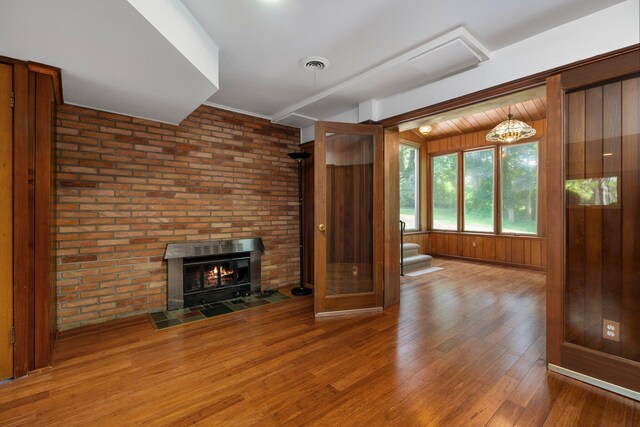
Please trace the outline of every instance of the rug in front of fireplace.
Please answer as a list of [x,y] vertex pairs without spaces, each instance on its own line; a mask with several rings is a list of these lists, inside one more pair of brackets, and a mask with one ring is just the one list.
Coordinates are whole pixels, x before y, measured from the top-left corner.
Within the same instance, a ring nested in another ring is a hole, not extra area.
[[291,299],[292,298],[278,291],[275,292],[252,295],[247,297],[240,297],[228,300],[182,309],[169,311],[165,310],[148,314],[151,321],[155,329],[165,329],[171,327],[206,319],[217,316],[230,313],[254,308]]

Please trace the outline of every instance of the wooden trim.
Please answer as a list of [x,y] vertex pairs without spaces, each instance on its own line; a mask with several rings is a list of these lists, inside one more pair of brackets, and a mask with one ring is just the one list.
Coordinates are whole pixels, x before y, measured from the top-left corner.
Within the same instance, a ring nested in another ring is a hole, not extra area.
[[[315,252],[314,257],[315,310],[315,314],[331,311],[376,307],[382,307],[384,302],[384,233],[385,229],[384,202],[384,137],[383,128],[378,125],[326,122],[318,121],[315,126],[314,159],[315,205]],[[329,227],[327,220],[327,211],[326,146],[326,133],[354,135],[367,135],[373,137],[373,198],[372,202],[373,222],[373,234],[372,238],[373,252],[373,292],[369,295],[355,295],[345,294],[338,298],[326,298],[326,251],[327,239],[326,232],[319,231],[318,225],[322,223]]]
[[384,127],[398,125],[405,122],[434,114],[488,100],[498,96],[502,96],[544,84],[547,78],[559,73],[568,71],[586,65],[640,50],[640,43],[627,47],[568,64],[508,82],[442,102],[387,118],[380,122]]
[[0,234],[0,247],[2,251],[0,257],[0,381],[14,376],[14,355],[10,337],[12,326],[14,322],[13,295],[13,196],[12,188],[13,178],[13,114],[10,104],[11,92],[13,88],[13,67],[9,64],[0,64],[0,181],[2,185],[0,189]]
[[29,278],[28,273],[30,264],[29,241],[29,172],[27,167],[29,151],[30,138],[29,119],[29,71],[25,65],[14,65],[14,90],[15,96],[14,119],[14,203],[13,207],[14,223],[14,324],[15,332],[14,355],[14,374],[16,378],[26,375],[29,369],[29,332],[30,328],[29,309]]
[[612,392],[635,400],[640,402],[640,392],[638,392],[622,387],[610,383],[581,373],[552,364],[548,364],[548,369],[553,372],[581,381]]
[[63,95],[63,91],[61,77],[61,70],[60,68],[47,65],[36,62],[30,61],[28,63],[28,69],[31,71],[39,74],[51,76],[52,80],[53,87],[53,91],[56,104],[61,104],[64,102]]
[[588,67],[580,67],[562,73],[561,78],[561,82],[563,90],[568,91],[575,88],[587,86],[605,80],[609,80],[628,75],[638,72],[640,65],[640,50],[635,50],[615,57],[605,61],[595,63]]
[[319,123],[315,123],[315,135],[313,147],[314,177],[314,221],[313,225],[314,235],[314,285],[319,285],[314,287],[314,303],[315,313],[326,311],[324,306],[326,282],[326,234],[318,230],[319,224],[326,224],[327,220],[326,215],[326,158],[324,130]]
[[[400,217],[399,212],[400,207],[399,194],[399,133],[397,128],[386,128],[384,132],[384,225],[384,242],[380,242],[384,245],[384,307],[399,303],[400,299],[400,247],[399,224]],[[418,154],[423,150],[419,149]]]
[[317,318],[324,318],[338,316],[349,315],[368,314],[375,313],[379,313],[383,311],[383,307],[372,307],[370,308],[365,308],[346,310],[323,312],[316,313],[315,316]]
[[544,272],[546,271],[545,267],[530,265],[506,262],[491,260],[480,259],[462,256],[450,255],[436,254],[438,255],[432,255],[436,258],[439,258],[461,260],[466,262],[470,262],[480,264],[486,264],[499,266],[516,268],[528,270]]
[[53,127],[54,108],[53,103],[53,81],[48,76],[41,74],[36,74],[35,147],[35,164],[34,215],[34,259],[40,261],[35,263],[34,292],[34,368],[40,368],[50,365],[53,333],[56,329],[55,316],[51,316],[51,310],[55,303],[55,294],[51,295],[53,290],[51,285],[52,249],[51,211],[52,149],[54,136]]
[[563,146],[564,136],[562,115],[564,110],[560,76],[556,75],[547,79],[547,152],[548,156],[547,167],[547,200],[548,204],[547,213],[547,252],[548,256],[546,296],[547,310],[546,334],[547,338],[547,362],[561,366],[560,349],[564,333],[564,316],[563,312],[565,236],[564,225],[564,181]]
[[557,365],[599,379],[640,393],[640,363],[566,342],[561,344],[561,357],[562,365]]

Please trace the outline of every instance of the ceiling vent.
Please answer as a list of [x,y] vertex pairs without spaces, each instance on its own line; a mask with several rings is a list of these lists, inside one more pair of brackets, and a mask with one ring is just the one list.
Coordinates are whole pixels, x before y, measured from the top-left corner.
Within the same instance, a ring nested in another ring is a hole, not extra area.
[[329,67],[330,63],[328,59],[321,57],[315,56],[310,57],[306,57],[301,60],[301,65],[307,70],[316,72],[321,71]]

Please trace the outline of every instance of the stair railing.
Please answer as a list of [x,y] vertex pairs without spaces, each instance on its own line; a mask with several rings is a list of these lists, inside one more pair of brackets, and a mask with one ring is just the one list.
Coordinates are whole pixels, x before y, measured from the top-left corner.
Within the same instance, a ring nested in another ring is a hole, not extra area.
[[401,276],[404,276],[404,264],[403,260],[404,256],[403,255],[403,251],[404,235],[406,227],[406,223],[404,221],[400,220],[400,227],[401,247],[401,251],[400,266]]

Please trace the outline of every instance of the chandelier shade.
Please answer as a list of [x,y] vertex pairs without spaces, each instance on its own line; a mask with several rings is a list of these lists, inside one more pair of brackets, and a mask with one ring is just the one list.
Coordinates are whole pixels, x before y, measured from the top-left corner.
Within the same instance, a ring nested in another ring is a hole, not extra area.
[[513,118],[510,112],[511,108],[509,106],[509,112],[506,120],[502,122],[492,129],[486,136],[486,140],[490,142],[496,142],[511,143],[522,139],[531,137],[536,134],[536,130],[527,124],[519,120]]

